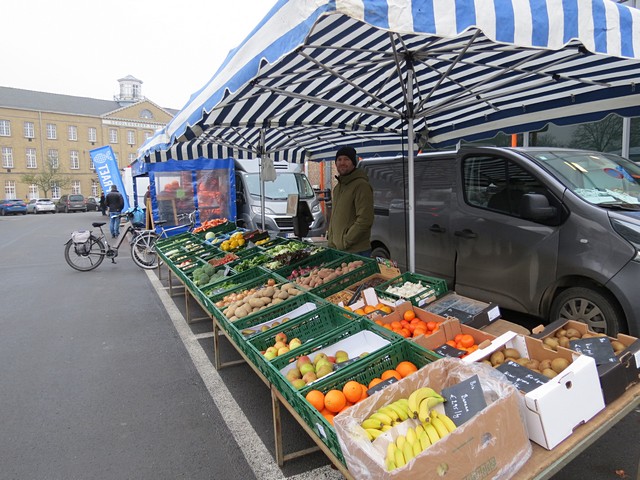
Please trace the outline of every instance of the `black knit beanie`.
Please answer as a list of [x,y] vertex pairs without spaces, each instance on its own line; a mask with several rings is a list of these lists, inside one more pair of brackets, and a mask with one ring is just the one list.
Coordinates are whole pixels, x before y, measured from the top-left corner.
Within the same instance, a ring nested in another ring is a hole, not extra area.
[[356,151],[353,147],[347,146],[343,146],[345,147],[342,147],[337,151],[335,159],[337,160],[339,156],[346,156],[350,158],[355,168],[357,165],[357,155]]

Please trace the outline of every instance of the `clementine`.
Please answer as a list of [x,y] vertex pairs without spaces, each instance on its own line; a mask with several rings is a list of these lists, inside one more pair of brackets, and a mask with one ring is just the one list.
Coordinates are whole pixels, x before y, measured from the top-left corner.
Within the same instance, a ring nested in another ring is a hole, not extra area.
[[355,403],[359,401],[362,395],[362,386],[358,381],[350,380],[343,386],[342,391],[347,400],[352,403]]
[[413,310],[408,310],[404,312],[403,316],[404,320],[409,321],[410,321],[417,316]]
[[321,391],[317,390],[310,390],[305,397],[308,402],[315,408],[319,411],[322,411],[324,408],[324,403],[325,395]]
[[334,389],[329,391],[325,395],[324,402],[326,409],[333,413],[339,413],[346,404],[346,398],[344,394],[341,390]]
[[397,380],[401,380],[402,376],[395,370],[391,369],[383,372],[380,378],[383,380],[385,380],[391,377],[395,377]]
[[382,380],[381,378],[375,378],[371,380],[368,385],[368,389],[370,389],[372,388],[379,383],[383,381]]
[[395,369],[403,378],[417,371],[418,370],[417,366],[413,363],[409,361],[402,361],[397,365]]

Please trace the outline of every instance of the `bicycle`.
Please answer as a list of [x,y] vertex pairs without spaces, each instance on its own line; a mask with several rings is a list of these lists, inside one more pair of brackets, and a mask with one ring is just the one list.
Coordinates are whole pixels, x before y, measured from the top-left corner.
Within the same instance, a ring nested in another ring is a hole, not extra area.
[[144,269],[151,269],[157,267],[157,255],[153,252],[153,258],[141,252],[140,246],[136,246],[141,238],[148,239],[153,232],[145,230],[139,230],[132,223],[133,214],[129,212],[118,215],[119,218],[127,218],[126,222],[121,226],[120,233],[116,240],[115,246],[110,244],[102,228],[107,222],[93,222],[91,226],[100,230],[100,236],[93,235],[93,231],[88,231],[89,235],[86,241],[75,243],[72,237],[65,245],[64,255],[68,265],[79,271],[89,271],[97,268],[106,258],[110,258],[114,264],[119,250],[126,237],[131,236],[129,241],[133,263]]

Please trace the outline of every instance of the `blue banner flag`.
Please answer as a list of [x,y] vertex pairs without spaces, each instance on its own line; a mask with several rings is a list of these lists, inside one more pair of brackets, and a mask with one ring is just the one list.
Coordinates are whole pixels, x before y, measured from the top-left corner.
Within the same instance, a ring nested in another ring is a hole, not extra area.
[[109,192],[112,185],[116,185],[124,200],[124,206],[123,211],[129,210],[129,203],[128,198],[114,154],[110,146],[106,146],[90,150],[90,155],[92,160],[102,189],[106,196]]

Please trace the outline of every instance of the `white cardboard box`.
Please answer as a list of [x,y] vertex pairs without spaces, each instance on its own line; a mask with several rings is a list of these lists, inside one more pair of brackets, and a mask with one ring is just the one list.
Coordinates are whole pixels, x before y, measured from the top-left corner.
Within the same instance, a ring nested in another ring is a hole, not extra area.
[[603,409],[605,405],[600,387],[597,368],[594,359],[561,347],[555,352],[546,347],[540,340],[510,332],[506,332],[491,342],[488,347],[474,352],[463,359],[464,362],[480,361],[501,348],[516,348],[521,355],[540,360],[560,356],[573,361],[561,374],[528,393],[522,393],[525,401],[525,416],[530,439],[549,450],[553,448],[572,434],[574,428],[587,421]]

